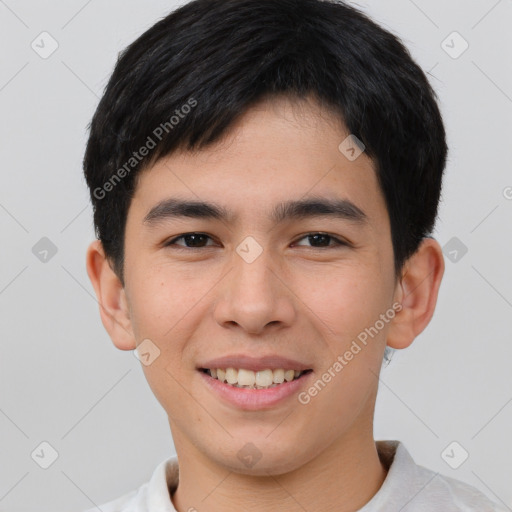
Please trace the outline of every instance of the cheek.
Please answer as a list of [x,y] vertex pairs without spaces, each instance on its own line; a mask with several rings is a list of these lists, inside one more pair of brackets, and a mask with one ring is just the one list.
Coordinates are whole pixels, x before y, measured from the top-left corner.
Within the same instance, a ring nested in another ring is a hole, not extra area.
[[207,290],[196,280],[186,280],[178,270],[162,267],[155,267],[149,271],[149,265],[139,265],[145,272],[132,271],[132,282],[136,283],[136,287],[132,289],[132,323],[138,342],[149,338],[158,348],[158,357],[149,365],[142,367],[147,381],[157,399],[166,411],[173,411],[173,415],[179,415],[187,409],[186,404],[190,396],[183,390],[184,374],[188,369],[184,362],[187,358],[187,342],[193,334],[194,326],[198,325],[198,316],[205,315],[204,304],[201,300]]
[[178,270],[163,266],[158,267],[140,264],[136,267],[142,270],[133,269],[131,274],[133,286],[130,287],[130,291],[132,310],[132,323],[137,338],[146,337],[168,342],[170,338],[176,338],[176,332],[184,328],[184,319],[195,314],[196,309],[200,308],[200,300],[208,289],[208,283],[201,280],[185,277]]
[[355,337],[364,329],[375,323],[381,313],[384,313],[389,306],[390,286],[382,280],[382,274],[371,270],[364,265],[351,265],[337,268],[328,268],[307,278],[303,275],[297,278],[295,285],[306,312],[311,311],[321,320],[321,330],[331,339],[345,342]]

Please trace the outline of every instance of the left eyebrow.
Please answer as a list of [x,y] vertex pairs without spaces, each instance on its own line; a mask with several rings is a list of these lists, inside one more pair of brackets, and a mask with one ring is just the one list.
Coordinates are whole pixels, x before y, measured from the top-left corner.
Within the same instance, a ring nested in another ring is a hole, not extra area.
[[361,224],[368,222],[368,218],[364,212],[349,200],[343,199],[330,199],[317,197],[304,200],[290,201],[284,202],[276,205],[271,215],[271,219],[277,224],[286,220],[320,217],[333,217]]
[[[368,216],[351,201],[344,199],[329,199],[321,197],[314,197],[309,199],[299,200],[291,200],[277,204],[271,212],[270,219],[276,224],[291,220],[320,217],[334,217],[360,224],[368,223]],[[220,220],[226,222],[232,222],[236,220],[237,216],[227,210],[223,206],[213,203],[191,200],[184,200],[176,198],[169,198],[160,202],[150,210],[144,218],[143,223],[150,227],[166,220],[176,218],[188,218]]]

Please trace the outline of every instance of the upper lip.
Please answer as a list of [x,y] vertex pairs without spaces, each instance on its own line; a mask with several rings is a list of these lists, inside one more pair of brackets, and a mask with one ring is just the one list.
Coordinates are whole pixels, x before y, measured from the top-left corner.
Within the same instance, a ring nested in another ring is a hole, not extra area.
[[254,357],[247,355],[228,355],[200,363],[197,368],[204,369],[214,369],[219,368],[224,369],[228,368],[245,369],[255,371],[261,371],[267,369],[291,369],[301,371],[311,369],[311,367],[299,361],[289,358],[283,357],[276,355],[268,355],[260,357]]

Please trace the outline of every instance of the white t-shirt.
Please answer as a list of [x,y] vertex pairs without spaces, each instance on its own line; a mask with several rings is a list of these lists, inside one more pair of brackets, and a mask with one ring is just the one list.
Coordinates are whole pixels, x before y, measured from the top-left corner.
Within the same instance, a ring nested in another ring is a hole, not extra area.
[[[399,440],[376,441],[377,450],[382,463],[389,469],[386,477],[380,489],[366,505],[361,508],[358,512],[507,512],[507,509],[489,500],[485,495],[475,488],[458,480],[442,475],[416,464],[405,447]],[[177,489],[179,472],[177,455],[158,464],[149,482],[117,499],[100,506],[102,512],[177,512],[169,495]],[[97,507],[88,510],[85,512],[97,512]]]

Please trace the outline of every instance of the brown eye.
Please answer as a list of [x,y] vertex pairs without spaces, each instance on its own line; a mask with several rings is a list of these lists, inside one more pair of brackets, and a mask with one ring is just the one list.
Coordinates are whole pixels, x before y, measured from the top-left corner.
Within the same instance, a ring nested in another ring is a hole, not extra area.
[[[316,248],[331,248],[337,246],[344,245],[348,245],[337,238],[325,233],[310,233],[303,237],[299,241],[307,239],[311,247]],[[295,245],[306,245],[295,242]],[[329,242],[333,242],[332,244]]]
[[[166,243],[165,247],[175,245],[180,247],[191,248],[202,248],[207,246],[206,243],[210,239],[212,238],[205,234],[201,233],[187,233],[173,239]],[[176,243],[181,240],[185,243]]]

